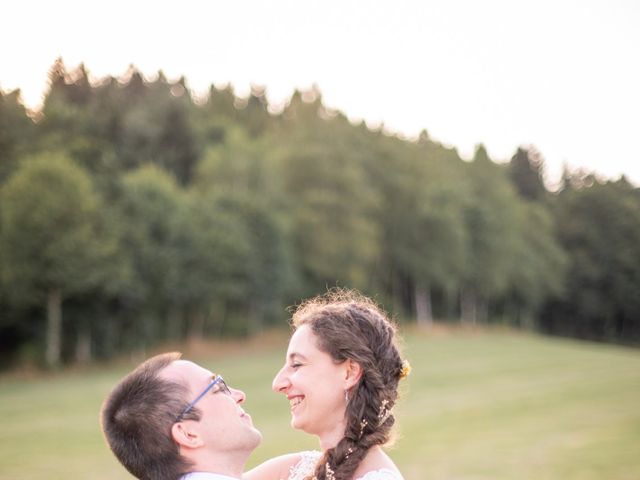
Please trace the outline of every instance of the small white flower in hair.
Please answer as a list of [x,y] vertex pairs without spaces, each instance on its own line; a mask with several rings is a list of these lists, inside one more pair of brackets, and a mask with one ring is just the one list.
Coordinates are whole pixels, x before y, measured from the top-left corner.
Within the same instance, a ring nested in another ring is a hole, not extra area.
[[360,427],[360,432],[359,437],[362,437],[365,428],[367,427],[368,423],[367,419],[365,418],[361,420]]
[[391,414],[391,408],[388,407],[389,401],[385,399],[385,400],[382,401],[380,409],[378,416],[378,426],[382,425],[388,419]]
[[335,474],[333,470],[331,468],[328,462],[327,462],[325,466],[326,466],[326,472],[325,476],[326,480],[335,480]]

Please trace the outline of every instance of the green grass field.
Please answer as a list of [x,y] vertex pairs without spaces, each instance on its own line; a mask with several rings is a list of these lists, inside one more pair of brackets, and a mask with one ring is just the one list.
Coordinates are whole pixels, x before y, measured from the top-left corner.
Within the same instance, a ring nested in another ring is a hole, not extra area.
[[[404,350],[414,369],[402,388],[403,397],[397,412],[399,428],[396,444],[388,450],[408,480],[437,479],[640,479],[640,350],[505,332],[448,332],[432,335],[406,331]],[[98,426],[98,410],[107,392],[137,360],[103,368],[99,367],[28,379],[11,376],[0,379],[0,479],[60,480],[72,478],[117,480],[130,478],[106,448]],[[288,402],[270,391],[271,379],[283,361],[287,337],[273,335],[244,344],[212,345],[188,357],[224,374],[232,385],[244,390],[248,397],[245,407],[265,436],[248,467],[278,453],[318,447],[315,439],[289,428]]]

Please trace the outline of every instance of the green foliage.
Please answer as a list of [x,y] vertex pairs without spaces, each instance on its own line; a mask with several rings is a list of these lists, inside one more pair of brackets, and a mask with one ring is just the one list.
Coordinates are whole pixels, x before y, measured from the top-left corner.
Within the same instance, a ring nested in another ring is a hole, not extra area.
[[100,203],[92,188],[90,177],[63,155],[52,153],[25,160],[22,166],[2,188],[2,208],[0,212],[0,241],[2,253],[2,279],[5,287],[11,285],[10,293],[17,302],[39,302],[51,288],[59,288],[66,296],[90,288],[97,283],[100,275],[95,268],[102,256],[96,240],[96,216]]
[[418,283],[437,285],[446,289],[453,289],[460,286],[461,280],[467,260],[467,233],[464,223],[464,211],[466,204],[464,179],[460,178],[461,172],[459,166],[442,160],[428,152],[410,152],[404,172],[397,164],[394,157],[386,168],[403,177],[388,195],[393,211],[387,213],[387,220],[395,239],[388,247],[391,252],[396,252],[394,262],[399,270],[408,274]]
[[415,304],[416,315],[419,321],[431,321],[431,293],[435,290],[453,293],[460,287],[467,259],[467,234],[464,216],[466,183],[461,171],[462,163],[457,154],[429,140],[425,133],[415,145],[396,138],[368,138],[368,143],[373,145],[367,165],[368,174],[371,182],[379,193],[380,200],[376,215],[381,231],[380,259],[377,270],[379,282],[391,291],[394,312],[402,313],[413,311],[412,299]]
[[364,288],[369,287],[376,257],[379,251],[379,228],[376,222],[375,213],[379,200],[378,193],[368,181],[361,154],[358,150],[359,138],[346,121],[339,117],[323,121],[318,115],[309,113],[322,109],[317,99],[312,103],[305,103],[294,94],[291,103],[284,113],[286,121],[282,127],[286,133],[276,159],[276,169],[287,202],[284,207],[289,221],[297,264],[304,282],[301,294],[308,295],[335,284]]
[[140,333],[143,343],[163,338],[167,325],[163,323],[170,308],[176,301],[178,292],[175,286],[179,284],[180,279],[178,267],[182,253],[180,240],[183,235],[183,219],[185,208],[182,193],[171,176],[159,168],[151,165],[129,173],[123,177],[122,189],[119,207],[124,223],[122,251],[133,267],[133,281],[127,292],[128,299],[140,308],[143,318]]
[[137,166],[151,163],[161,166],[173,174],[181,185],[189,184],[198,156],[198,145],[190,118],[193,105],[187,92],[184,80],[171,84],[167,83],[161,75],[154,83],[138,87],[140,91],[135,90],[135,95],[121,116],[121,135],[118,142],[118,153],[127,165]]
[[503,170],[497,165],[491,162],[483,146],[478,146],[473,161],[467,167],[467,173],[470,184],[470,190],[465,211],[465,219],[469,233],[468,262],[464,277],[462,297],[462,318],[475,322],[478,314],[483,321],[487,320],[487,300],[504,294],[508,288],[512,270],[519,267],[514,264],[518,247],[518,232],[522,226],[518,217],[518,199]]
[[109,245],[100,241],[97,221],[100,201],[94,192],[88,175],[64,156],[56,153],[42,155],[24,161],[21,167],[1,189],[0,232],[0,281],[8,293],[8,301],[17,304],[47,304],[47,363],[53,367],[61,361],[62,319],[61,304],[65,298],[96,288],[111,270],[107,267],[109,254],[114,252]]
[[242,294],[231,298],[234,302],[247,304],[250,329],[260,328],[263,320],[279,315],[282,310],[282,301],[293,285],[293,268],[289,251],[289,236],[283,221],[283,196],[278,190],[279,183],[270,158],[264,154],[268,151],[268,141],[252,142],[240,128],[230,129],[225,144],[209,150],[198,171],[194,185],[195,193],[208,199],[215,216],[234,218],[241,228],[236,230],[239,238],[232,240],[233,245],[246,245],[244,257],[235,264],[242,267],[237,276],[244,279]]
[[509,164],[509,176],[519,194],[524,198],[528,200],[540,200],[546,195],[546,190],[543,181],[542,171],[543,163],[540,154],[532,148],[528,149],[518,148],[515,154],[512,158]]
[[19,89],[5,94],[0,89],[0,183],[4,181],[17,167],[20,157],[30,152],[32,148],[31,144],[34,138],[35,128],[24,107],[21,103]]
[[194,296],[184,303],[209,304],[215,302],[226,302],[241,303],[248,291],[247,261],[251,254],[251,244],[246,224],[238,214],[224,205],[226,197],[213,194],[202,196],[191,194],[189,201],[189,218],[191,225],[192,252],[183,251],[187,255],[183,268],[184,278],[191,287]]
[[[9,362],[57,337],[61,343],[53,349],[65,361],[102,357],[187,337],[245,335],[282,320],[284,307],[335,285],[355,287],[375,297],[400,318],[415,318],[428,327],[434,318],[506,323],[558,333],[629,342],[640,341],[639,273],[638,190],[623,180],[605,185],[589,172],[565,172],[563,191],[553,194],[545,190],[542,156],[532,147],[518,149],[507,166],[495,164],[481,145],[472,162],[464,162],[455,150],[432,140],[424,130],[414,142],[351,122],[342,114],[326,108],[318,87],[295,92],[281,113],[270,111],[264,87],[253,86],[248,98],[238,98],[231,87],[211,87],[208,99],[192,99],[185,78],[169,81],[162,72],[147,80],[133,65],[123,77],[94,80],[83,65],[69,70],[59,58],[49,72],[49,88],[42,111],[26,114],[18,92],[0,92],[0,338],[0,362]],[[45,311],[51,328],[43,332]]]
[[552,314],[546,326],[553,331],[591,337],[612,339],[617,338],[640,339],[640,330],[637,321],[640,316],[640,258],[640,193],[623,179],[617,182],[595,183],[589,187],[577,189],[566,189],[557,199],[555,210],[560,239],[569,257],[569,265],[565,283],[565,295],[551,307]]
[[538,205],[528,203],[520,207],[519,217],[519,226],[517,244],[510,281],[509,293],[506,299],[507,313],[515,323],[531,328],[535,322],[545,301],[549,299],[560,298],[564,291],[563,280],[566,276],[567,254],[558,241],[554,228],[552,215],[546,209]]

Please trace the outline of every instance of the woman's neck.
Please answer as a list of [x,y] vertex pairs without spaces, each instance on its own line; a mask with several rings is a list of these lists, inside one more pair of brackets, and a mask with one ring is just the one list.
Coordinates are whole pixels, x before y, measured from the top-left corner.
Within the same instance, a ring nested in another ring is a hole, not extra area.
[[318,434],[321,449],[324,451],[335,447],[341,441],[344,436],[346,426],[346,422],[342,422],[334,428],[328,431]]

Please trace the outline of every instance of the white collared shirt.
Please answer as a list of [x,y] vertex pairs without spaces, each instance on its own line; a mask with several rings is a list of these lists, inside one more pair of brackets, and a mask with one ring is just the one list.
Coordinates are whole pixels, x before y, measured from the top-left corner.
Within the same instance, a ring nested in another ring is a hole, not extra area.
[[239,480],[235,477],[231,477],[226,475],[214,473],[204,472],[193,472],[183,475],[179,480]]

